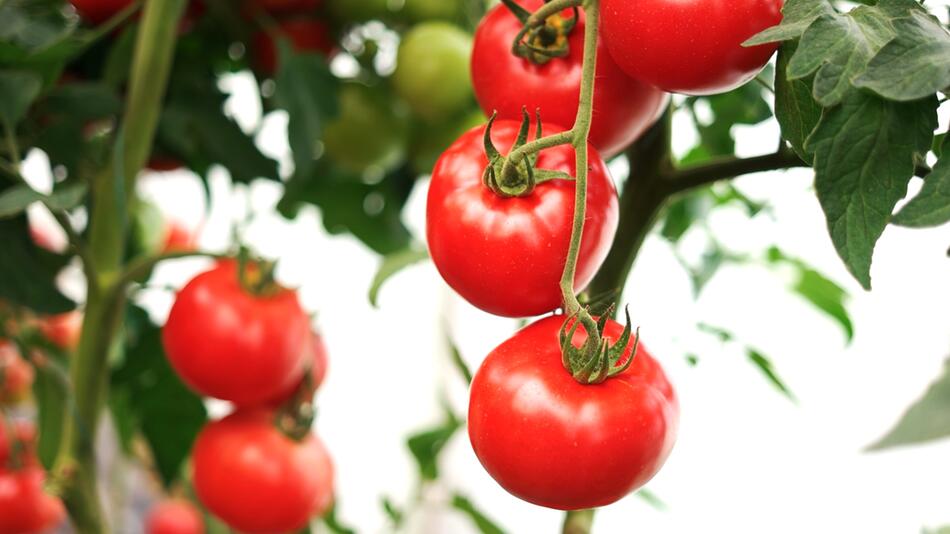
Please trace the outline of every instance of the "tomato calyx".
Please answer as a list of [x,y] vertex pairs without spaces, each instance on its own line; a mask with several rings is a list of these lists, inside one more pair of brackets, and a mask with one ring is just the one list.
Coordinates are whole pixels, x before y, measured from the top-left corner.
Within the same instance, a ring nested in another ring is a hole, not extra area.
[[276,411],[274,423],[279,432],[296,442],[300,442],[309,435],[316,415],[316,411],[311,398],[305,397],[302,392],[307,391],[307,377],[302,385],[289,400]]
[[542,65],[556,58],[568,56],[570,50],[568,38],[576,26],[579,19],[578,6],[571,6],[572,14],[569,18],[558,12],[550,15],[538,22],[531,12],[522,7],[513,0],[502,0],[502,2],[524,26],[517,35],[512,46],[512,54],[524,58],[538,65]]
[[[488,122],[484,134],[484,146],[489,162],[482,176],[483,184],[499,196],[507,198],[529,196],[539,183],[555,179],[574,180],[569,174],[559,171],[536,168],[537,152],[529,153],[518,161],[513,160],[508,164],[509,157],[503,156],[495,146],[491,138],[491,131],[498,113],[493,113]],[[530,117],[526,109],[523,109],[523,118],[518,135],[509,152],[509,156],[527,143],[530,126]],[[536,133],[535,140],[542,139],[542,126],[539,112],[536,116]]]
[[[608,309],[595,323],[587,310],[581,310],[569,316],[559,332],[559,339],[562,355],[562,363],[575,380],[582,384],[589,385],[602,383],[608,379],[624,372],[629,368],[635,358],[639,344],[639,328],[635,331],[632,348],[629,357],[623,359],[629,345],[632,332],[631,321],[628,308],[625,310],[626,320],[622,333],[613,345],[602,335],[612,310]],[[587,339],[579,348],[573,342],[575,332],[583,325],[587,334]]]
[[248,250],[242,248],[237,257],[238,266],[237,271],[240,286],[250,294],[259,297],[274,296],[284,289],[276,281],[274,276],[277,262],[251,258]]

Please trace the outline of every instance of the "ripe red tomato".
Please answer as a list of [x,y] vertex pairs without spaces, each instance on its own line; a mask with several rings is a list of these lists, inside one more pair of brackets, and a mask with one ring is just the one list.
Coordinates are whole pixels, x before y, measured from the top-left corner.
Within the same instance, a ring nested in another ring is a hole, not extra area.
[[309,381],[306,385],[304,382],[308,377],[306,376],[284,392],[277,396],[269,405],[275,408],[279,406],[288,400],[297,393],[300,388],[306,387],[307,391],[303,392],[303,396],[308,399],[312,399],[316,392],[322,384],[325,378],[328,365],[327,350],[322,338],[318,333],[314,332],[311,337],[311,341],[306,350],[306,360],[309,367]]
[[204,534],[204,522],[202,516],[195,506],[186,500],[176,499],[169,499],[158,504],[151,509],[146,520],[145,534]]
[[77,311],[66,312],[66,313],[49,316],[40,320],[38,327],[42,335],[53,344],[65,351],[69,352],[73,352],[77,349],[80,340],[83,318],[82,312]]
[[[434,168],[427,201],[427,240],[432,259],[445,281],[463,297],[478,308],[493,314],[512,317],[536,316],[557,308],[561,302],[559,283],[568,252],[572,225],[575,185],[573,181],[555,180],[539,184],[533,192],[524,197],[502,198],[483,184],[482,175],[488,163],[483,143],[484,125],[469,131],[444,152]],[[607,255],[617,227],[618,209],[617,194],[605,163],[592,148],[589,155],[588,190],[586,219],[575,279],[575,290],[581,290],[589,283]],[[575,173],[575,156],[570,146],[561,146],[540,152],[537,167]],[[492,139],[499,150],[506,151],[517,137],[519,122],[499,119],[492,128]],[[564,131],[559,127],[547,124],[546,133]]]
[[[520,119],[524,105],[530,110],[540,109],[542,121],[569,126],[574,123],[578,108],[582,75],[584,15],[580,13],[580,20],[568,38],[569,52],[567,56],[554,59],[541,66],[511,53],[511,46],[522,25],[507,7],[499,4],[487,14],[476,30],[471,66],[473,82],[477,99],[487,115],[497,110],[501,118]],[[611,158],[642,135],[658,118],[667,105],[669,97],[666,93],[628,77],[613,60],[601,43],[598,52],[593,117],[589,139],[605,159]],[[534,11],[542,5],[542,0],[521,0],[522,7]]]
[[[171,364],[183,381],[199,393],[245,406],[264,403],[299,382],[304,370],[306,353],[305,348],[310,332],[309,319],[300,306],[295,292],[279,287],[269,294],[253,295],[241,286],[236,261],[223,261],[211,270],[195,277],[179,292],[162,333],[166,354]],[[255,273],[252,268],[246,275],[253,278]]]
[[[558,336],[565,316],[556,315],[542,319],[523,329],[490,353],[470,384],[469,433],[475,453],[489,474],[505,489],[519,498],[541,506],[566,510],[593,508],[613,503],[644,484],[661,468],[674,444],[679,410],[673,389],[660,366],[641,345],[629,369],[599,385],[581,385],[563,368]],[[624,327],[608,320],[604,335],[614,343]],[[586,334],[581,327],[573,338],[576,347],[584,342]],[[632,341],[627,348],[627,358],[632,350]]]
[[236,413],[206,426],[199,435],[193,449],[194,484],[198,497],[207,509],[234,529],[251,534],[296,531],[302,528],[313,514],[332,497],[332,471],[322,445],[316,436],[311,434],[297,443],[281,433],[274,425],[273,412],[258,409]]
[[[327,56],[333,52],[335,45],[330,30],[324,22],[318,19],[310,18],[293,18],[279,21],[277,31],[285,38],[289,40],[294,50],[298,52],[317,52]],[[279,69],[279,56],[275,40],[269,33],[262,31],[254,35],[253,42],[256,64],[262,73],[268,76],[275,74]]]
[[0,341],[0,404],[7,403],[16,403],[22,401],[29,395],[34,378],[34,371],[32,366],[22,358],[14,346],[8,342]]
[[601,4],[602,14],[601,37],[616,62],[629,75],[667,91],[695,95],[713,94],[729,91],[750,80],[762,69],[776,49],[776,43],[745,48],[740,44],[763,30],[779,23],[782,19],[783,0],[603,0]]
[[61,524],[65,517],[65,510],[60,500],[45,493],[43,489],[45,474],[41,467],[31,466],[13,471],[0,471],[0,533],[33,534],[41,534]]

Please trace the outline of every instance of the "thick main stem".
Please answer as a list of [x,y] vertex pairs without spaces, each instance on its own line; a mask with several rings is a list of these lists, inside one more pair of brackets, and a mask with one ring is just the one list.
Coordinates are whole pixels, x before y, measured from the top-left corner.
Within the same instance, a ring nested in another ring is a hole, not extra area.
[[93,178],[92,185],[93,204],[89,246],[94,269],[87,278],[87,301],[79,346],[69,368],[75,406],[75,415],[64,418],[63,438],[54,468],[54,477],[59,486],[76,530],[80,532],[108,533],[110,529],[98,498],[94,440],[107,393],[109,355],[116,347],[125,304],[125,288],[119,282],[122,277],[127,208],[134,188],[135,178],[150,155],[175,46],[177,26],[186,0],[153,0],[147,2],[137,39],[126,111],[120,132],[114,163]]

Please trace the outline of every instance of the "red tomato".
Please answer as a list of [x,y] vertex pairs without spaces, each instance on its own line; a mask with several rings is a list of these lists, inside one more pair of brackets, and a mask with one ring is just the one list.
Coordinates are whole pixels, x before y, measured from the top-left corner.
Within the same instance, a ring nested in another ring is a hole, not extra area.
[[311,434],[297,443],[281,433],[274,425],[272,412],[258,409],[236,413],[206,426],[199,435],[193,449],[194,487],[200,500],[207,509],[234,529],[251,534],[295,531],[301,529],[332,494],[332,472],[322,445],[316,436]]
[[203,517],[193,504],[185,500],[177,499],[169,499],[158,504],[151,509],[146,520],[145,534],[205,534]]
[[[323,21],[311,18],[295,18],[279,21],[277,32],[290,41],[295,52],[317,52],[329,56],[333,51],[335,44],[329,29]],[[270,76],[276,73],[279,68],[279,55],[275,41],[269,33],[262,31],[254,35],[253,44],[256,56],[256,64],[263,74]]]
[[[489,474],[505,489],[519,498],[541,506],[565,510],[588,509],[613,503],[646,483],[661,468],[674,444],[679,410],[675,394],[662,369],[641,345],[629,369],[599,385],[581,385],[563,367],[558,337],[565,316],[555,315],[540,320],[520,331],[488,355],[472,381],[469,414],[469,434],[475,453]],[[621,334],[623,326],[608,320],[604,335],[613,343]],[[580,346],[587,336],[581,327],[573,338],[574,346]],[[632,341],[627,348],[627,359],[632,349]]]
[[183,166],[182,162],[172,157],[166,156],[155,156],[153,155],[146,164],[147,169],[157,172],[168,172],[178,170],[184,167]]
[[41,467],[32,466],[14,471],[0,471],[0,534],[38,534],[46,532],[62,523],[65,517],[65,510],[60,500],[45,493],[43,489],[45,474]]
[[61,349],[68,352],[74,352],[77,348],[80,340],[83,318],[82,312],[77,311],[73,311],[65,313],[51,316],[41,319],[38,326],[41,333],[46,339]]
[[34,371],[32,366],[22,358],[14,346],[8,342],[0,341],[0,403],[14,403],[24,400],[29,394],[34,378]]
[[602,0],[602,39],[615,60],[628,75],[667,91],[695,95],[713,94],[729,91],[754,78],[776,50],[778,44],[769,44],[753,47],[742,47],[741,43],[763,30],[779,23],[782,19],[782,0]]
[[305,385],[304,381],[307,377],[300,378],[302,379],[286,391],[277,396],[269,405],[275,408],[279,406],[288,400],[302,387],[307,387],[308,391],[303,394],[307,398],[312,399],[316,392],[322,384],[325,378],[328,366],[327,350],[322,338],[318,333],[314,332],[311,336],[312,343],[308,344],[307,351],[306,360],[309,367],[309,383]]
[[[573,124],[578,110],[582,74],[584,22],[583,14],[569,37],[569,55],[539,65],[511,53],[511,46],[522,25],[505,5],[498,5],[487,14],[476,30],[471,65],[473,82],[477,99],[487,115],[497,110],[501,118],[520,119],[524,105],[530,110],[540,109],[542,121],[569,126]],[[637,139],[660,115],[670,99],[666,93],[630,78],[617,66],[602,45],[598,49],[593,115],[589,140],[600,152],[605,159],[611,158]],[[542,6],[542,0],[521,0],[521,5],[532,11]]]
[[[503,198],[482,184],[482,175],[488,163],[483,144],[484,125],[469,131],[444,152],[434,168],[427,200],[427,240],[432,259],[445,281],[463,297],[478,308],[497,315],[513,317],[535,316],[556,309],[561,303],[559,283],[568,252],[572,225],[575,185],[573,181],[555,180],[539,184],[533,192],[523,197]],[[594,149],[589,152],[588,192],[586,218],[575,280],[575,289],[580,290],[587,286],[607,255],[617,227],[618,210],[617,195],[605,164]],[[561,146],[540,152],[537,167],[575,173],[575,156],[570,146]],[[492,130],[492,139],[500,151],[510,147],[518,134],[519,122],[498,120]],[[564,131],[559,127],[547,124],[546,133]]]
[[[36,432],[35,426],[30,421],[17,420],[9,424],[0,419],[0,472],[20,466],[37,466],[37,459],[35,454]],[[11,453],[14,449],[14,440],[19,445],[18,454],[15,458],[11,458]]]
[[245,3],[250,6],[253,5],[271,14],[299,13],[304,12],[311,12],[317,9],[321,4],[321,0],[249,0]]
[[263,403],[298,383],[303,373],[306,362],[305,344],[310,333],[309,319],[300,306],[296,293],[280,287],[272,294],[252,295],[241,286],[236,261],[226,261],[191,280],[178,294],[162,333],[165,350],[171,364],[183,381],[199,393],[245,406]]
[[179,223],[175,221],[166,222],[165,237],[161,250],[162,253],[178,252],[186,252],[195,250],[195,237],[189,230]]

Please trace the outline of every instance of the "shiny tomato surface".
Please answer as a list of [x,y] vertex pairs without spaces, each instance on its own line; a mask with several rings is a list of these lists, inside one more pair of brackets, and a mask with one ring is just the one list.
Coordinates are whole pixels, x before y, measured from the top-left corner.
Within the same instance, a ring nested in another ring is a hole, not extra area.
[[783,0],[601,0],[601,38],[615,61],[628,75],[667,91],[695,95],[715,94],[728,91],[754,78],[776,50],[777,43],[743,48],[742,43],[761,31],[781,22]]
[[205,534],[203,515],[190,502],[179,499],[169,499],[156,505],[150,510],[146,520],[145,534]]
[[240,284],[237,262],[225,261],[192,279],[178,294],[162,333],[166,354],[172,366],[185,383],[199,393],[245,406],[265,403],[299,382],[305,368],[310,332],[309,319],[301,307],[295,292],[280,287],[264,295],[253,295]]
[[[573,221],[575,186],[572,180],[553,180],[540,184],[528,196],[509,198],[501,197],[483,184],[482,175],[488,163],[483,143],[484,125],[466,133],[443,153],[433,172],[427,200],[427,239],[432,259],[445,281],[464,298],[480,309],[500,316],[523,317],[539,315],[557,308],[561,302],[559,283],[567,257]],[[588,192],[585,224],[575,279],[575,290],[581,290],[589,283],[607,255],[616,230],[618,214],[617,194],[606,165],[593,148],[589,152]],[[575,157],[570,145],[540,151],[537,167],[575,174]],[[493,125],[492,138],[499,151],[506,153],[516,138],[519,126],[516,121],[500,120]],[[545,131],[552,134],[563,129],[549,124]]]
[[[582,11],[579,22],[568,37],[569,52],[567,56],[553,59],[541,66],[511,53],[511,46],[522,25],[506,6],[498,4],[484,17],[476,31],[471,64],[473,82],[478,101],[487,115],[496,110],[501,118],[520,119],[523,106],[531,112],[540,108],[542,121],[570,127],[574,123],[578,109],[582,72],[585,18]],[[591,130],[589,139],[605,159],[611,158],[637,139],[660,115],[670,99],[666,93],[627,76],[614,61],[601,43],[598,50]],[[542,0],[520,0],[520,5],[534,12],[542,5]]]
[[41,467],[31,466],[11,471],[0,470],[0,534],[41,534],[49,532],[62,523],[65,518],[65,508],[59,499],[44,492],[45,473]]
[[[676,396],[661,367],[641,345],[632,364],[625,372],[597,385],[581,385],[563,368],[558,337],[565,316],[555,315],[540,320],[521,330],[489,354],[476,374],[471,385],[469,416],[469,433],[474,451],[489,474],[510,493],[526,501],[542,506],[565,510],[596,508],[615,502],[648,482],[663,465],[674,444],[679,412]],[[622,334],[623,326],[613,321],[608,321],[604,336],[613,342]],[[574,337],[574,346],[580,346],[587,337],[582,327]],[[628,358],[632,348],[632,340],[627,348]]]

